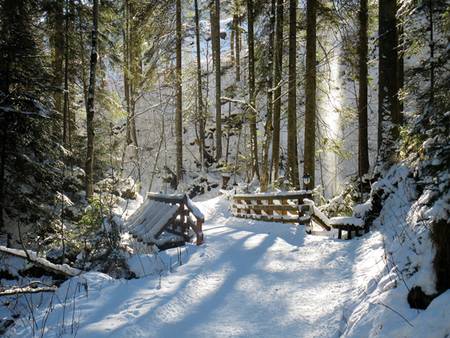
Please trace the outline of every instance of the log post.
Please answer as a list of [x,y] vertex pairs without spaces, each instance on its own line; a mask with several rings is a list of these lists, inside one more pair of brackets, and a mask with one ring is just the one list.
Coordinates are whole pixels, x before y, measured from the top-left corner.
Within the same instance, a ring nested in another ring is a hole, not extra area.
[[197,240],[196,245],[200,245],[203,244],[204,240],[204,237],[202,229],[203,221],[204,220],[198,219],[197,220],[197,232],[196,230]]

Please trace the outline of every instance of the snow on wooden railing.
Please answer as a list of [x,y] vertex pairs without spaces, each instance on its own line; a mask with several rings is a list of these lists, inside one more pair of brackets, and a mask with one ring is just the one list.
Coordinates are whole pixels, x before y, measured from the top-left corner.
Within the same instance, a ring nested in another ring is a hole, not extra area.
[[[332,229],[331,228],[330,220],[315,204],[313,200],[304,198],[304,204],[308,206],[309,208],[308,213],[313,220],[320,226],[326,230],[328,231]],[[308,231],[310,230],[308,227]]]
[[232,200],[231,209],[234,216],[238,217],[277,222],[290,223],[294,223],[308,221],[308,219],[304,219],[305,216],[303,212],[298,206],[303,204],[303,200],[306,198],[311,198],[312,194],[311,191],[297,191],[270,193],[246,194],[239,194],[233,195]]
[[251,194],[235,194],[232,198],[231,210],[234,216],[259,220],[288,223],[298,223],[305,224],[307,232],[310,232],[312,223],[313,222],[329,232],[333,228],[339,229],[339,238],[341,238],[342,231],[348,231],[348,238],[351,238],[351,232],[355,231],[357,235],[364,226],[363,220],[353,217],[343,217],[329,218],[317,207],[312,199],[312,193],[309,191],[292,191],[290,192]]
[[311,217],[311,220],[328,230],[334,228],[338,229],[338,238],[342,238],[342,232],[347,230],[347,238],[351,240],[351,234],[353,230],[358,236],[365,225],[361,218],[353,217],[342,216],[329,218],[315,205],[314,201],[305,198],[304,202],[309,208],[309,213]]

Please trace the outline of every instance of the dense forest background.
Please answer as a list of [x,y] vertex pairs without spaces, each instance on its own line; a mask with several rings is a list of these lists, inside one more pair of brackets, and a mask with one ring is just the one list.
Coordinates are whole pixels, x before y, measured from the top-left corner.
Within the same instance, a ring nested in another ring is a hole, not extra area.
[[[105,260],[116,259],[121,246],[120,236],[128,204],[139,200],[148,192],[186,192],[192,197],[227,187],[249,191],[314,189],[316,201],[331,215],[345,215],[353,205],[374,197],[378,183],[403,167],[416,190],[413,199],[432,211],[413,221],[429,230],[436,252],[434,263],[438,292],[450,288],[448,223],[449,203],[450,132],[449,59],[450,13],[448,0],[379,0],[266,0],[119,1],[43,0],[0,0],[0,232],[4,245],[35,250],[55,262],[82,267],[105,266]],[[378,213],[398,184],[393,179],[391,187],[383,186]]]

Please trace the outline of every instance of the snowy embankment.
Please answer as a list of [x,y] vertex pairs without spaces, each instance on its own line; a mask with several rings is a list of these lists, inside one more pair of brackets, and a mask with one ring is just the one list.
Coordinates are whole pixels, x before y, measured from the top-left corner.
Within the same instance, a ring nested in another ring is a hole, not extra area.
[[388,173],[372,187],[372,191],[381,191],[383,196],[383,207],[379,216],[374,223],[375,228],[383,234],[385,269],[377,278],[369,283],[366,291],[361,295],[349,320],[344,336],[359,337],[444,338],[450,336],[450,289],[433,300],[425,311],[411,308],[408,303],[408,292],[415,287],[419,287],[428,295],[436,294],[435,283],[435,273],[433,269],[433,260],[436,252],[430,237],[429,220],[433,218],[445,217],[450,209],[448,202],[448,194],[434,203],[429,203],[434,191],[426,190],[419,196],[416,184],[407,167],[400,165],[392,167]]
[[[369,311],[360,304],[379,286],[378,280],[385,274],[385,253],[381,234],[375,231],[355,240],[345,241],[323,236],[305,236],[304,229],[287,224],[269,223],[231,217],[228,211],[228,202],[219,197],[198,204],[207,219],[204,229],[206,243],[199,247],[189,245],[182,249],[172,249],[155,256],[134,256],[135,267],[143,277],[135,280],[115,280],[101,273],[88,273],[65,282],[53,298],[47,298],[34,316],[38,325],[37,332],[44,327],[46,337],[66,336],[93,337],[278,337],[339,337],[345,332],[351,336],[369,336],[370,328],[360,324],[362,320],[356,320],[355,308],[363,318]],[[28,321],[24,319],[9,331],[10,336],[29,337],[32,332]],[[51,313],[45,303],[52,299]],[[363,335],[353,334],[356,326]],[[398,322],[396,314],[388,313]]]

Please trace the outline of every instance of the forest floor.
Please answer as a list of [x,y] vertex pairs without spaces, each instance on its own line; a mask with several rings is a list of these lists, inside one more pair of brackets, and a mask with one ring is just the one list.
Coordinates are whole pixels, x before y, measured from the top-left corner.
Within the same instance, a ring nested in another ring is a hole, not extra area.
[[[82,278],[87,281],[89,291],[67,296],[68,290],[76,286],[74,279],[67,281],[58,291],[59,296],[74,300],[64,306],[57,304],[45,322],[46,336],[113,337],[284,337],[338,337],[346,330],[347,320],[361,294],[365,292],[368,284],[384,267],[382,237],[377,231],[349,241],[335,239],[333,235],[305,235],[304,229],[288,224],[269,223],[235,218],[228,213],[228,201],[220,197],[197,203],[207,219],[204,229],[206,241],[200,248],[190,245],[181,251],[181,263],[175,259],[180,252],[175,249],[169,250],[171,268],[161,276],[151,274],[135,280],[115,280],[101,273],[86,273]],[[17,324],[14,330],[17,336],[30,336],[30,326]],[[47,312],[43,310],[34,316],[43,322]],[[141,261],[142,265],[152,264],[149,258]]]

